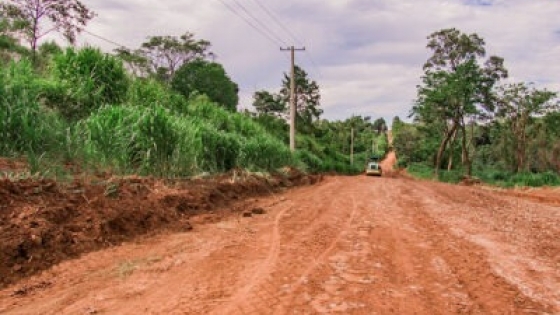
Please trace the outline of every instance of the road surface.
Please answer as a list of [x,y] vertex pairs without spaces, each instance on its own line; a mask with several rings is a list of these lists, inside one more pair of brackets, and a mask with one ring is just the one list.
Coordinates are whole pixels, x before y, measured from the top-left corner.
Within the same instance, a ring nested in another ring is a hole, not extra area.
[[353,177],[328,177],[317,185],[300,188],[253,201],[253,207],[261,207],[267,213],[250,217],[232,216],[219,222],[195,225],[193,232],[162,235],[87,254],[76,260],[66,261],[39,275],[0,291],[0,314],[560,314],[560,211],[559,190],[540,198],[488,188],[457,186],[402,178],[357,176]]

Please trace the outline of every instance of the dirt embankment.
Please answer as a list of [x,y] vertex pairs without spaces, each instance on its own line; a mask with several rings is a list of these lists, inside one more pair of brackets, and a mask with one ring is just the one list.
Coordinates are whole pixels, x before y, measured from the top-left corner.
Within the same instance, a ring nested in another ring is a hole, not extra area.
[[250,196],[266,195],[285,187],[315,183],[321,176],[309,176],[290,169],[285,175],[276,174],[268,178],[250,175],[237,171],[214,179],[168,182],[154,179],[133,177],[100,179],[86,183],[78,181],[71,184],[61,185],[51,180],[28,180],[13,181],[6,179],[0,180],[0,288],[66,260],[97,249],[110,247],[135,238],[165,229],[173,231],[186,231],[192,228],[191,217],[207,213],[206,221],[216,221],[225,213],[212,213],[216,209],[228,204],[238,203],[230,209],[232,213],[243,211],[242,200]]

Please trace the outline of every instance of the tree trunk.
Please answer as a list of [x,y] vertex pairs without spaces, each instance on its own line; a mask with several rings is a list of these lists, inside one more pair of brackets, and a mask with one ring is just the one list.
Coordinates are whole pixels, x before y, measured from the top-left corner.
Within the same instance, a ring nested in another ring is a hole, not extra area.
[[464,166],[466,166],[467,172],[466,176],[472,176],[472,162],[471,162],[468,150],[467,139],[467,134],[465,124],[464,126],[464,122],[461,126],[462,136],[462,161]]
[[454,122],[452,127],[444,136],[441,143],[436,156],[436,161],[434,169],[434,173],[437,178],[439,175],[439,167],[440,169],[443,154],[451,137],[456,130],[458,125]]
[[34,24],[33,29],[32,33],[33,32],[31,39],[31,45],[32,61],[35,66],[37,63],[37,49],[38,39],[37,35],[38,31],[38,21],[35,21]]
[[450,172],[453,166],[453,157],[454,159],[453,150],[453,146],[456,140],[457,134],[457,130],[455,130],[452,137],[449,145],[451,149],[451,153],[449,156],[448,164],[447,169]]
[[516,153],[515,151],[516,159],[516,170],[518,173],[525,170],[526,137],[525,127],[526,125],[522,117],[520,121],[515,125],[516,146],[515,147]]
[[517,163],[517,171],[518,173],[523,171],[525,168],[525,151],[523,143],[520,140],[517,145],[516,151]]

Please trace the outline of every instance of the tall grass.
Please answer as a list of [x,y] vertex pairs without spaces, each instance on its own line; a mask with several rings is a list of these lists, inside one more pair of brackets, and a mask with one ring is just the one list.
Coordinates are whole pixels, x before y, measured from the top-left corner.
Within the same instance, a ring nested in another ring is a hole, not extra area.
[[70,121],[76,121],[87,117],[101,107],[107,105],[119,104],[125,101],[129,84],[129,80],[121,60],[103,53],[98,49],[87,47],[79,50],[68,48],[65,53],[56,55],[51,65],[50,76],[45,82],[43,92],[46,103]]
[[218,130],[226,132],[233,132],[245,137],[252,137],[261,134],[270,135],[268,131],[266,130],[259,124],[248,117],[240,113],[235,113],[225,110],[209,100],[206,96],[200,96],[190,101],[187,111],[188,116],[197,117],[209,121]]
[[503,171],[492,169],[478,170],[476,174],[479,177],[485,182],[495,185],[504,187],[527,186],[531,187],[550,186],[560,186],[560,175],[552,171],[549,171],[541,173],[531,173],[527,172],[517,173]]
[[[151,174],[170,176],[183,176],[206,172],[214,173],[227,171],[236,167],[241,167],[253,170],[270,170],[292,164],[293,158],[287,147],[247,117],[240,114],[225,113],[225,110],[204,100],[198,100],[193,104],[188,116],[174,114],[172,110],[159,105],[145,106],[106,106],[77,125],[75,137],[82,139],[83,147],[80,152],[81,159],[91,164],[105,165],[117,172]],[[193,111],[202,111],[205,115],[192,115]]]
[[158,106],[143,108],[127,106],[108,106],[101,109],[96,113],[78,124],[76,129],[77,137],[84,142],[80,153],[82,159],[89,164],[105,165],[119,172],[138,172],[143,174],[154,173],[160,175],[166,174],[172,162],[172,158],[177,145],[179,135],[167,110]]
[[30,62],[23,60],[0,68],[0,151],[3,156],[13,156],[26,155],[35,161],[45,152],[60,153],[64,151],[64,136],[66,125],[55,112],[49,111],[40,104],[40,85],[35,76]]
[[159,106],[167,108],[178,114],[185,114],[187,110],[188,104],[187,100],[181,95],[171,90],[153,79],[136,78],[131,83],[126,96],[126,103],[132,106],[143,107]]
[[242,144],[239,165],[241,167],[256,170],[262,169],[267,170],[271,170],[279,168],[283,166],[293,165],[295,161],[288,147],[279,140],[268,134],[258,134],[253,137],[245,138]]

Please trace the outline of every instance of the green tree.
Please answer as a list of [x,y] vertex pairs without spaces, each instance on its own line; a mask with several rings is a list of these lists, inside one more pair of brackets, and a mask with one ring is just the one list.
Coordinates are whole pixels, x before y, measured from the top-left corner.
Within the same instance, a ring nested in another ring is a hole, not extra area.
[[[300,66],[295,66],[295,85],[296,89],[295,94],[295,100],[297,116],[296,119],[296,125],[298,125],[298,130],[308,133],[312,131],[312,124],[314,120],[318,120],[324,111],[320,107],[320,99],[321,99],[319,87],[316,81],[310,79],[305,71]],[[280,96],[283,101],[288,104],[290,99],[290,88],[291,80],[290,75],[285,73],[280,92]],[[289,111],[288,106],[285,110]]]
[[375,120],[372,127],[377,133],[383,133],[387,132],[388,128],[385,120],[383,119],[385,118],[379,118]]
[[130,50],[124,47],[121,47],[114,50],[116,56],[120,58],[126,65],[133,75],[137,77],[144,77],[148,76],[150,67],[148,58],[144,55],[143,51],[139,49],[135,50]]
[[[65,38],[71,43],[75,42],[77,36],[91,19],[95,16],[94,12],[89,9],[79,0],[8,0],[2,9],[5,12],[12,18],[17,21],[20,26],[21,33],[28,42],[34,57],[38,47],[39,40],[50,32],[55,31],[62,33]],[[49,22],[47,29],[44,24]]]
[[527,163],[526,158],[527,154],[528,134],[528,129],[532,122],[532,118],[538,115],[542,115],[551,110],[556,110],[559,108],[558,103],[552,101],[558,94],[545,90],[540,90],[523,83],[509,84],[499,88],[499,95],[497,105],[497,117],[504,119],[506,124],[509,128],[509,136],[511,140],[513,157],[515,155],[515,164],[513,167],[516,173],[527,169]]
[[413,124],[408,124],[403,122],[399,119],[396,124],[394,119],[393,126],[393,146],[398,155],[398,159],[399,167],[406,167],[410,165],[410,163],[417,162],[422,162],[426,160],[426,157],[422,149],[426,147],[422,142],[426,140],[426,139],[418,130],[417,126]]
[[256,91],[253,97],[253,105],[256,111],[259,116],[263,115],[267,115],[286,118],[287,116],[286,114],[287,108],[286,104],[280,95],[271,93],[267,91],[264,90],[260,91]]
[[[434,170],[437,176],[445,151],[452,146],[457,137],[461,136],[461,156],[463,165],[468,175],[472,174],[472,154],[475,122],[486,117],[493,109],[495,99],[492,91],[496,82],[503,78],[507,77],[507,71],[504,67],[502,58],[495,56],[489,57],[484,63],[481,59],[485,56],[484,40],[476,34],[464,34],[455,28],[441,30],[431,34],[428,38],[427,48],[432,50],[432,55],[424,66],[423,84],[418,88],[418,97],[412,112],[416,119],[437,130],[442,134],[440,144],[436,154]],[[467,129],[470,125],[470,136]],[[449,161],[448,166],[453,162]]]
[[134,55],[144,57],[148,62],[150,73],[154,75],[163,82],[170,83],[178,69],[184,65],[196,59],[213,58],[214,54],[208,51],[210,47],[210,42],[205,40],[196,40],[193,33],[187,32],[180,36],[150,36],[147,41],[142,44],[140,50],[134,52]]
[[13,14],[7,6],[6,4],[0,4],[0,63],[5,63],[13,59],[14,55],[18,55],[20,56],[29,54],[25,48],[21,46],[16,34],[25,26],[20,21],[13,18]]
[[550,146],[549,157],[549,164],[552,169],[556,170],[556,172],[560,172],[560,111],[554,111],[547,114],[544,118],[545,123],[548,137],[549,137],[547,142]]
[[391,128],[393,135],[398,132],[399,128],[403,125],[403,123],[399,116],[395,116],[392,121]]
[[560,138],[560,111],[552,111],[548,113],[544,116],[544,120],[549,134],[554,137]]
[[235,111],[239,100],[238,95],[238,85],[232,81],[225,71],[221,64],[215,62],[211,62],[200,59],[183,64],[175,74],[171,83],[172,88],[186,97],[190,97],[192,93],[198,93],[207,95],[212,101],[221,105],[225,108],[231,111]]

